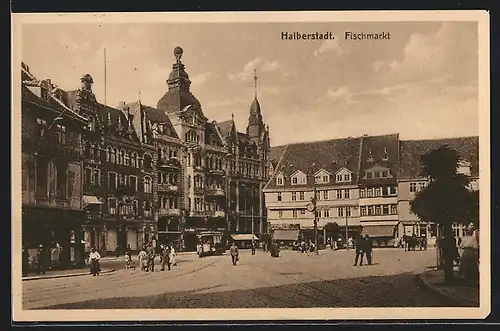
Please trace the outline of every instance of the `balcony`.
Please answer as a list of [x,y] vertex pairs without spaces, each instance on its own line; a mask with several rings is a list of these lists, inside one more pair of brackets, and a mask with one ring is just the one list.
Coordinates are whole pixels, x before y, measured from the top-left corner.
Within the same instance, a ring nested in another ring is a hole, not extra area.
[[192,217],[205,217],[207,214],[207,212],[203,211],[189,211],[189,216]]
[[165,168],[176,169],[180,170],[181,168],[181,164],[179,160],[175,158],[159,158],[157,164],[158,162],[158,167]]
[[181,213],[180,209],[159,209],[158,212],[158,216],[162,217],[165,216],[180,216],[181,214]]
[[157,187],[157,191],[160,192],[170,192],[174,193],[178,192],[179,189],[177,185],[169,184],[158,184]]
[[215,176],[223,176],[225,175],[225,171],[221,169],[208,169],[207,174]]
[[225,217],[225,215],[226,215],[224,211],[210,211],[212,212],[208,212],[210,217]]
[[225,196],[225,190],[224,190],[221,188],[208,188],[206,191],[206,195],[213,196]]

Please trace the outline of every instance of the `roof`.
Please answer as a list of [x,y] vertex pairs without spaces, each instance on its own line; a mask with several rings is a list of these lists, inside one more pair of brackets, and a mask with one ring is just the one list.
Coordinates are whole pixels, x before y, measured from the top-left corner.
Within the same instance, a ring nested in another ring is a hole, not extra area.
[[[306,185],[290,185],[290,180],[285,180],[284,186],[276,186],[275,176],[282,172],[287,178],[299,170],[305,173],[316,173],[319,169],[324,169],[333,175],[342,168],[346,168],[352,172],[353,182],[357,182],[357,173],[359,156],[360,138],[343,138],[330,140],[292,144],[288,145],[282,154],[281,158],[273,176],[266,187],[266,188],[313,187],[310,179]],[[315,163],[314,167],[310,166]]]
[[229,120],[225,121],[217,123],[217,124],[222,135],[225,137],[229,136],[231,132],[231,130],[234,124],[234,121],[232,120]]
[[400,151],[399,174],[399,179],[412,179],[420,177],[421,166],[420,157],[430,151],[438,148],[441,146],[446,145],[458,151],[463,160],[470,162],[471,166],[470,168],[472,176],[479,176],[479,136],[473,136],[471,137],[464,137],[444,139],[422,140],[409,140],[400,142]]
[[[113,138],[115,140],[130,143],[130,142],[140,144],[140,141],[136,131],[133,125],[129,123],[128,119],[123,111],[100,103],[97,103],[100,116],[106,124],[107,130],[104,136]],[[118,119],[120,119],[121,129],[124,134],[123,135],[118,133]],[[111,121],[111,125],[108,124],[108,113]],[[130,139],[126,138],[126,134],[130,134]]]
[[207,122],[205,126],[205,142],[210,145],[214,145],[212,139],[211,141],[210,137],[214,137],[217,141],[214,146],[222,146],[223,144],[217,131],[215,124],[210,122]]
[[[397,182],[398,167],[399,159],[399,134],[388,134],[390,135],[370,136],[362,136],[362,150],[359,173],[359,183],[368,185],[372,183],[374,184],[393,183]],[[389,169],[393,177],[390,179],[363,179],[366,170],[376,166],[384,167]]]
[[[284,144],[283,146],[279,146],[271,147],[270,152],[269,158],[271,162],[273,162],[277,163],[279,160],[286,146]],[[272,164],[275,166],[276,166],[276,164]]]

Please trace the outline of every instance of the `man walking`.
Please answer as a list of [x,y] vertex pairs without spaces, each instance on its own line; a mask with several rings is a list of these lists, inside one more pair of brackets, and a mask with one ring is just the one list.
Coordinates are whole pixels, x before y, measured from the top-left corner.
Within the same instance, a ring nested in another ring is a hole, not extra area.
[[368,234],[365,235],[364,244],[364,252],[366,256],[368,264],[369,265],[373,264],[372,263],[373,251],[373,242],[371,238],[370,238]]
[[256,243],[255,245],[254,241],[252,241],[251,246],[251,251],[252,255],[255,255],[256,253]]
[[363,264],[364,252],[364,244],[365,242],[362,236],[358,234],[356,237],[355,244],[355,261],[354,266],[357,266],[358,260],[360,257],[360,266],[364,265]]
[[230,248],[230,253],[233,265],[236,266],[236,264],[239,259],[239,253],[238,248],[235,244],[234,242],[233,242]]

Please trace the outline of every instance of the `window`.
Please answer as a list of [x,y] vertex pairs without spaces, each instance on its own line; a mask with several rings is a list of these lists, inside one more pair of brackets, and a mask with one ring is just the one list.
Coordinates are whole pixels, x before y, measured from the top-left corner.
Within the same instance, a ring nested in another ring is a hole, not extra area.
[[375,206],[375,215],[381,215],[381,206],[379,205],[377,206]]
[[125,154],[124,150],[121,150],[119,153],[118,165],[119,164],[124,164],[124,158]]
[[348,181],[352,180],[350,178],[350,174],[345,174],[344,177],[344,181],[348,182]]
[[321,177],[323,178],[323,183],[328,183],[329,181],[329,176],[325,176]]
[[112,163],[116,163],[117,154],[117,150],[116,149],[112,149],[111,152],[110,162]]
[[376,197],[380,197],[381,195],[381,188],[376,188],[375,191],[375,195]]
[[293,177],[292,180],[292,184],[296,185],[298,182],[297,178],[295,177]]
[[283,211],[281,210],[279,211],[278,212],[278,216],[279,218],[283,218]]
[[152,166],[152,159],[150,155],[148,154],[144,154],[144,163],[143,165],[146,170],[151,170]]
[[392,215],[396,215],[397,213],[397,206],[398,205],[395,204],[391,205],[391,213]]
[[426,183],[424,182],[420,182],[419,185],[419,190],[418,188],[419,191],[423,189],[424,187],[425,189]]
[[341,182],[342,180],[342,175],[340,174],[336,176],[336,180],[337,182]]
[[415,193],[416,191],[416,183],[410,183],[410,193]]
[[344,216],[344,212],[342,211],[344,211],[342,207],[338,207],[338,217],[342,217]]
[[108,201],[108,213],[111,215],[115,215],[117,211],[117,202],[116,198],[109,198]]
[[387,178],[388,176],[388,171],[386,170],[384,171],[382,171],[382,176],[383,178]]
[[337,199],[342,199],[342,190],[338,190],[336,191]]
[[57,198],[62,199],[67,199],[67,168],[68,168],[67,164],[58,164],[57,167],[57,189],[56,194]]
[[109,172],[108,175],[108,188],[112,189],[116,189],[118,184],[117,183],[117,174],[113,172]]
[[138,190],[138,180],[137,176],[130,176],[129,179],[129,185],[136,193]]
[[346,207],[346,216],[349,217],[351,216],[351,207]]
[[379,171],[375,171],[374,173],[374,177],[375,179],[380,178],[380,172]]
[[329,217],[329,209],[323,209],[323,217]]
[[56,127],[56,138],[57,144],[64,145],[66,145],[66,127],[63,125],[57,124]]
[[305,215],[306,211],[305,209],[300,209],[300,213],[301,215]]
[[344,190],[344,199],[350,199],[350,190]]
[[367,191],[367,197],[373,197],[373,190],[372,188],[368,188]]
[[279,193],[277,195],[277,201],[282,201],[282,195],[283,194]]
[[293,210],[292,213],[293,218],[297,218],[297,210]]
[[389,205],[383,205],[382,210],[382,214],[385,215],[389,215]]
[[304,196],[304,192],[299,192],[299,200],[304,200],[305,199]]
[[322,176],[318,175],[316,176],[315,177],[315,182],[317,183],[321,183],[321,177]]
[[42,137],[45,133],[46,125],[47,127],[46,121],[39,118],[37,118],[36,133],[38,137]]
[[324,200],[328,200],[329,198],[329,193],[328,195],[329,191],[323,191],[323,198]]
[[360,215],[362,216],[366,216],[367,214],[367,210],[366,206],[362,206],[361,208],[360,206]]
[[292,201],[296,201],[296,192],[292,192],[292,196],[291,199]]
[[111,147],[108,146],[106,149],[106,162],[111,162],[111,153],[112,155]]
[[391,186],[390,189],[390,195],[397,195],[397,187],[395,186]]
[[360,193],[359,191],[360,195],[360,198],[365,198],[366,196],[366,190],[364,189],[360,189]]
[[137,154],[135,153],[131,155],[131,166],[133,167],[137,167]]
[[366,175],[367,180],[368,179],[372,179],[373,177],[373,173],[371,172],[367,172]]
[[369,206],[367,207],[368,215],[369,216],[373,216],[374,214],[374,208],[373,206]]
[[278,176],[280,177],[277,177],[277,180],[276,185],[284,185],[283,177],[282,176]]

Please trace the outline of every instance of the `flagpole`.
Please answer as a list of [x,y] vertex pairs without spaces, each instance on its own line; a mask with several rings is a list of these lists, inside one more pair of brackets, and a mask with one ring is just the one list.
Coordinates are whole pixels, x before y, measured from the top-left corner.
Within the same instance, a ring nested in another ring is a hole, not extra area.
[[107,70],[106,53],[106,48],[104,48],[104,105],[107,105]]

